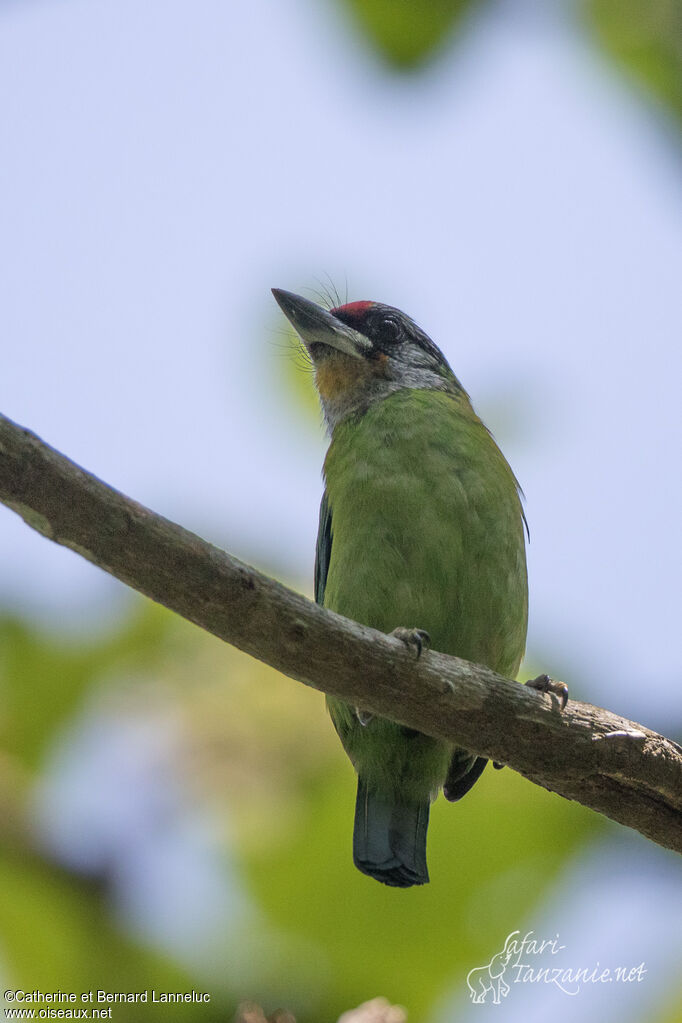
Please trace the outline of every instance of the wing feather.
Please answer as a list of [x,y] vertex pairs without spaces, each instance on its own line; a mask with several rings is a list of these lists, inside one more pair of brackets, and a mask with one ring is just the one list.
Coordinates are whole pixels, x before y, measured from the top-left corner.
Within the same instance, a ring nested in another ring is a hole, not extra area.
[[325,491],[321,500],[315,562],[314,583],[315,601],[319,604],[323,604],[331,554],[332,544],[332,517],[326,491]]

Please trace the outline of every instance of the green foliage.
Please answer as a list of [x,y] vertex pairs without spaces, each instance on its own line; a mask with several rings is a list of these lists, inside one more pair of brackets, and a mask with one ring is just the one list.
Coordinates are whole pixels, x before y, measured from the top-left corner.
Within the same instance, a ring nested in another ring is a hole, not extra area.
[[156,655],[160,638],[168,626],[171,616],[146,613],[135,615],[125,627],[105,636],[82,643],[61,641],[57,636],[44,633],[9,615],[0,618],[0,699],[3,705],[0,720],[0,741],[4,751],[16,757],[24,766],[33,767],[39,762],[44,747],[59,726],[72,712],[99,673],[133,663],[139,668]]
[[651,1023],[682,1023],[682,985],[677,984],[674,991],[670,992],[666,1001],[665,1007],[657,1013]]
[[321,414],[319,400],[315,387],[313,371],[310,359],[301,341],[292,328],[283,328],[284,339],[280,346],[280,359],[268,359],[270,372],[274,368],[278,378],[272,381],[272,394],[280,397],[284,392],[298,413],[311,422],[321,423]]
[[[586,19],[607,53],[620,65],[678,116],[682,118],[682,3],[678,0],[581,0]],[[351,13],[361,32],[388,64],[399,70],[412,70],[427,62],[457,32],[468,12],[482,5],[482,0],[343,0],[343,4]]]
[[[0,837],[0,954],[8,985],[67,990],[207,990],[213,994],[212,1006],[182,1006],[183,1020],[224,1018],[215,1012],[246,998],[291,1008],[299,1022],[336,1018],[345,1009],[379,993],[409,1006],[411,1019],[419,1019],[515,928],[521,928],[557,883],[568,860],[606,826],[601,818],[540,789],[511,772],[487,770],[474,793],[453,807],[441,799],[433,807],[429,841],[431,886],[407,891],[390,890],[361,875],[352,865],[351,844],[355,779],[325,712],[324,699],[152,605],[138,601],[134,615],[115,632],[87,642],[67,642],[13,619],[0,625],[3,658],[0,690],[4,749],[0,761],[0,809],[4,825]],[[32,782],[46,767],[50,746],[96,690],[119,685],[118,701],[129,699],[131,711],[146,707],[145,685],[182,725],[184,757],[174,766],[192,801],[212,809],[216,822],[225,822],[225,852],[250,908],[244,919],[225,920],[224,931],[211,936],[216,979],[208,984],[125,932],[110,904],[107,879],[72,874],[34,847],[22,823],[30,812]],[[120,1005],[114,1015],[122,1020],[140,1018],[139,1008]]]
[[[187,991],[196,985],[187,972],[166,960],[162,955],[138,945],[117,926],[106,898],[106,891],[95,883],[68,874],[37,856],[19,857],[0,851],[0,941],[7,980],[12,987],[33,990],[74,992],[79,996],[84,991],[131,992],[154,988],[158,991]],[[114,1017],[122,1022],[140,1020],[140,1006],[116,1004]],[[144,1019],[159,1020],[168,1019],[168,1007],[150,1003],[144,1006]],[[215,1018],[215,1006],[194,1005],[192,1019],[197,1021]],[[82,1002],[73,1007],[83,1008]]]
[[682,117],[682,3],[678,0],[583,0],[587,17],[594,27],[603,46],[630,74],[666,104],[678,117]]
[[[63,868],[33,838],[32,801],[33,784],[40,776],[48,752],[64,726],[73,719],[94,688],[98,688],[117,673],[153,671],[165,646],[178,634],[178,625],[170,614],[141,601],[126,624],[96,639],[66,641],[8,615],[0,621],[0,814],[3,824],[0,834],[0,967],[9,987],[79,993],[100,988],[107,991],[186,991],[198,986],[189,972],[127,934],[113,912],[107,877],[87,877]],[[140,1006],[120,1004],[114,1009],[117,1020],[139,1020]],[[215,1005],[192,1005],[192,1020],[215,1018]],[[145,1019],[167,1019],[167,1005],[145,1005]]]
[[359,874],[352,865],[351,842],[356,777],[340,756],[336,767],[313,780],[302,795],[304,805],[296,831],[280,842],[266,843],[245,860],[252,891],[277,928],[322,953],[328,969],[319,977],[317,997],[326,1018],[334,1019],[343,1009],[377,993],[409,1007],[411,1019],[421,1020],[452,985],[464,984],[467,971],[487,958],[512,930],[523,928],[546,897],[560,882],[561,871],[582,846],[605,829],[605,822],[593,813],[539,789],[512,772],[487,769],[473,793],[454,806],[441,799],[433,806],[429,837],[430,885],[404,891],[387,888]]
[[375,48],[390,65],[402,70],[407,70],[415,68],[430,58],[437,49],[443,45],[468,11],[477,5],[476,0],[345,0],[345,4],[352,13],[359,26]]

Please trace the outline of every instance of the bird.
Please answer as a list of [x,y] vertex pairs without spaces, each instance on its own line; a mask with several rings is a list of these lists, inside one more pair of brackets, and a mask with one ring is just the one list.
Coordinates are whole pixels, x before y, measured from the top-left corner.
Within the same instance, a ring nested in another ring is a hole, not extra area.
[[[406,313],[377,301],[354,301],[329,309],[292,292],[273,288],[273,296],[309,354],[330,442],[323,465],[324,491],[321,501],[315,563],[315,600],[324,607],[403,640],[417,657],[427,647],[484,665],[509,678],[516,677],[525,650],[528,615],[528,590],[525,545],[526,522],[519,483],[487,427],[475,413],[469,397],[437,345]],[[358,776],[353,839],[353,860],[359,871],[388,886],[407,888],[429,882],[426,849],[430,805],[441,789],[449,802],[461,799],[479,779],[487,759],[329,696],[326,702],[335,728]],[[552,692],[552,679],[542,675],[528,684]]]

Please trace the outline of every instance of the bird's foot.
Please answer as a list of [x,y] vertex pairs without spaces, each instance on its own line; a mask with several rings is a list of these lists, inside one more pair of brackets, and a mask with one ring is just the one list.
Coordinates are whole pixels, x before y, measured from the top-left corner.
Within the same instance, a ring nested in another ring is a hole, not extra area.
[[419,659],[423,651],[429,649],[431,641],[430,636],[425,630],[415,628],[399,627],[391,631],[390,635],[400,640],[416,653],[416,659]]
[[564,682],[551,679],[548,675],[544,674],[533,679],[526,681],[525,685],[543,693],[554,694],[560,699],[562,712],[565,708],[568,700],[568,688]]
[[362,726],[366,726],[373,718],[374,715],[370,713],[365,711],[358,707],[355,707],[354,710],[355,715],[358,721]]
[[[561,704],[560,709],[564,710],[568,701],[568,688],[565,683],[552,679],[546,674],[542,674],[535,678],[526,681],[525,685],[540,692],[556,695],[559,699]],[[502,769],[505,765],[499,762],[493,762],[493,767],[497,770]]]

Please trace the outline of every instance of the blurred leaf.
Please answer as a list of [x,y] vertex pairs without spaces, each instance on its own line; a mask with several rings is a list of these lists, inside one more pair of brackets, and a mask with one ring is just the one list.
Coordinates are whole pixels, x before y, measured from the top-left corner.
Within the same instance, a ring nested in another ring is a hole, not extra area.
[[651,1023],[682,1023],[682,984],[678,980],[672,991],[663,993],[667,996],[665,1008],[652,1016]]
[[[408,1007],[410,1019],[424,1019],[439,997],[488,954],[490,946],[526,923],[550,892],[555,892],[565,865],[588,843],[609,827],[603,818],[525,781],[512,771],[486,772],[473,794],[454,807],[439,799],[433,808],[429,840],[430,886],[401,893],[385,888],[354,870],[351,847],[356,778],[335,734],[320,695],[285,678],[234,649],[216,644],[195,629],[185,651],[160,664],[161,675],[181,708],[190,732],[183,769],[197,798],[208,796],[230,828],[229,838],[247,881],[247,889],[267,918],[278,950],[272,955],[258,934],[258,982],[244,993],[269,1009],[284,1003],[301,1023],[337,1018],[343,1010],[377,992]],[[310,968],[304,979],[291,965],[272,971],[270,961],[299,963],[304,956]]]
[[[209,990],[212,1003],[182,1006],[187,1020],[224,1020],[255,979],[267,990],[282,969],[301,991],[308,985],[307,958],[294,941],[281,951],[276,933],[246,914],[236,936],[232,916],[210,934],[212,959],[204,964],[203,981],[130,935],[116,913],[124,894],[117,881],[117,858],[92,877],[69,871],[36,845],[33,797],[36,771],[51,764],[49,754],[55,740],[63,741],[65,724],[77,718],[84,703],[142,714],[157,704],[182,713],[187,726],[187,752],[176,797],[195,805],[210,802],[210,779],[239,795],[246,825],[242,833],[273,826],[296,801],[302,776],[317,764],[314,741],[307,742],[303,758],[297,756],[305,711],[295,698],[317,696],[290,681],[293,703],[283,678],[158,606],[135,599],[129,621],[94,640],[62,639],[10,617],[0,622],[2,698],[0,702],[0,729],[6,749],[0,750],[0,963],[9,986],[51,990],[166,991]],[[140,1019],[139,1006],[116,1005],[115,1014],[125,1020]],[[144,1016],[168,1019],[168,1006],[145,1004]],[[224,820],[228,832],[232,807],[222,802],[216,822]],[[320,734],[326,735],[324,712],[320,713]],[[170,817],[163,822],[171,835]],[[232,870],[234,857],[226,849]]]
[[283,328],[277,332],[283,335],[283,341],[278,345],[280,358],[269,360],[270,367],[274,366],[277,378],[274,382],[274,391],[279,395],[285,393],[287,398],[292,399],[296,410],[308,419],[314,419],[318,425],[321,421],[321,409],[314,381],[314,374],[310,358],[298,336],[293,329]]
[[[199,989],[196,980],[160,954],[150,951],[127,938],[112,918],[105,891],[93,883],[67,874],[35,857],[16,858],[0,851],[0,927],[4,979],[9,987],[33,990],[74,992],[79,997],[85,991],[131,992],[149,990],[149,1000],[141,1012],[139,1004],[115,1004],[113,1015],[122,1023],[141,1019],[168,1020],[168,1005],[152,1003],[151,990],[179,992]],[[225,1019],[227,997],[212,995],[212,1004],[195,1003],[183,1006],[183,1020],[207,1020]],[[223,1001],[223,1013],[216,1004],[216,1000]],[[94,1002],[85,1008],[97,1008]]]
[[[403,891],[386,888],[356,871],[352,863],[351,843],[355,787],[354,773],[339,747],[336,769],[323,772],[304,791],[305,813],[299,813],[297,830],[244,855],[252,891],[279,931],[295,935],[326,957],[327,969],[319,978],[318,998],[323,1000],[325,1018],[336,1018],[345,1007],[377,991],[407,1007],[409,1019],[424,1019],[452,985],[465,984],[466,974],[512,931],[525,925],[550,893],[555,893],[564,868],[585,844],[609,827],[601,816],[546,792],[511,771],[486,771],[473,794],[454,807],[439,799],[433,806],[429,837],[430,885]],[[301,1023],[307,1019],[296,1002],[287,1003]]]
[[482,0],[344,0],[360,27],[385,60],[396,67],[405,70],[415,68],[432,56],[435,50],[446,42],[469,9],[479,5]]
[[[211,937],[226,984],[239,984],[238,998],[253,998],[269,1010],[285,1004],[301,1023],[337,1018],[341,1012],[377,993],[407,1006],[410,1019],[421,1019],[513,930],[523,928],[560,883],[563,868],[579,850],[608,826],[601,817],[540,789],[508,770],[486,772],[473,794],[454,807],[440,799],[433,807],[429,841],[431,885],[398,893],[360,875],[352,865],[351,846],[355,777],[335,735],[321,697],[153,605],[136,601],[133,618],[116,632],[87,644],[65,643],[14,621],[1,624],[5,697],[0,726],[7,744],[6,791],[16,796],[16,841],[6,827],[0,847],[0,905],[0,942],[12,982],[47,988],[183,989],[183,980],[172,980],[174,965],[141,949],[117,927],[103,886],[72,876],[34,855],[22,857],[21,809],[37,758],[94,685],[113,688],[132,710],[145,707],[148,687],[179,714],[185,736],[175,765],[191,805],[213,808],[231,865],[244,880],[244,894],[256,914],[237,932]],[[187,1019],[203,1017],[187,1007]]]
[[678,117],[682,117],[682,2],[678,0],[584,0],[585,10],[604,47],[628,72],[668,105]]
[[138,669],[155,658],[161,638],[169,628],[173,615],[139,599],[134,601],[131,619],[122,629],[119,623],[112,632],[87,642],[77,639],[67,640],[31,626],[11,616],[0,617],[0,741],[2,749],[26,766],[37,767],[45,746],[61,723],[73,712],[90,686],[99,682],[102,673],[134,663]]

